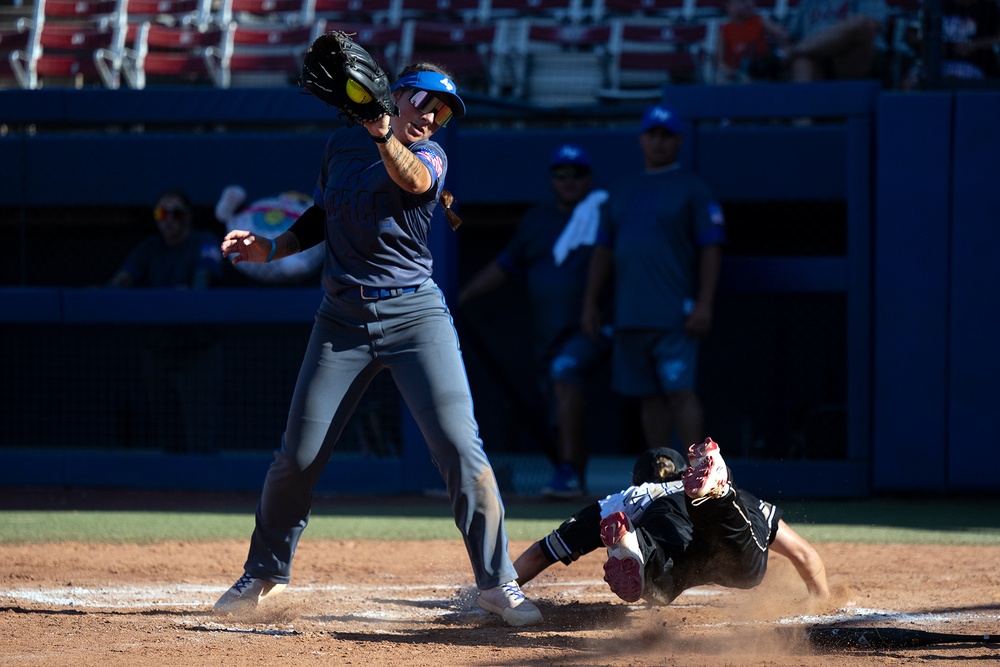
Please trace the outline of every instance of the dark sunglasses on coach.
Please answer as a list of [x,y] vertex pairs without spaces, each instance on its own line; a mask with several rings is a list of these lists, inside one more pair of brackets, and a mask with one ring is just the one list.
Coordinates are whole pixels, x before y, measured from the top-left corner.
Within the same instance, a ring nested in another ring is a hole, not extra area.
[[188,212],[186,208],[180,207],[168,207],[158,206],[154,208],[153,213],[154,220],[159,221],[165,220],[169,217],[175,219],[183,218]]
[[447,103],[427,91],[417,90],[410,98],[411,104],[419,111],[423,114],[434,112],[435,121],[439,127],[444,127],[454,115]]
[[553,179],[557,180],[578,179],[583,178],[590,174],[590,170],[584,167],[568,165],[553,168],[551,171],[551,175]]

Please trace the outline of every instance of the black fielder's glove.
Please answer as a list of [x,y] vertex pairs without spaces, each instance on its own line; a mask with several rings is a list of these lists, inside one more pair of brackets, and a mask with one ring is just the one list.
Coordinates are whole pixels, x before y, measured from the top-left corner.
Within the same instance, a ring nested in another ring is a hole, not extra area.
[[391,86],[387,76],[372,56],[346,33],[341,31],[332,31],[318,37],[306,52],[299,84],[314,96],[337,109],[350,120],[360,123],[373,121],[384,115],[396,116],[400,113],[391,96]]

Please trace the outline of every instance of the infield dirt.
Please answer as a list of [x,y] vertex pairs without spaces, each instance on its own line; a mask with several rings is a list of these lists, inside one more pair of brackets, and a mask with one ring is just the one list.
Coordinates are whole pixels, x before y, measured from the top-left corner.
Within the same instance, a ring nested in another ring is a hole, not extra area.
[[[895,650],[820,653],[796,640],[798,631],[815,623],[904,627],[958,633],[996,633],[1000,628],[1000,548],[817,543],[827,567],[834,598],[823,604],[810,603],[798,578],[785,560],[774,555],[764,584],[750,592],[707,586],[689,591],[668,607],[631,606],[615,598],[601,580],[603,559],[597,552],[568,567],[555,565],[524,589],[546,616],[544,625],[515,630],[475,607],[473,581],[460,541],[310,541],[307,531],[299,547],[292,585],[250,619],[237,621],[210,616],[211,604],[239,576],[247,545],[244,541],[166,542],[149,545],[51,544],[0,546],[0,665],[91,666],[297,665],[301,664],[436,667],[447,665],[644,667],[648,666],[721,667],[735,665],[868,667],[878,665],[989,665],[1000,661],[1000,646],[959,644]],[[514,556],[528,543],[516,542],[510,547]]]

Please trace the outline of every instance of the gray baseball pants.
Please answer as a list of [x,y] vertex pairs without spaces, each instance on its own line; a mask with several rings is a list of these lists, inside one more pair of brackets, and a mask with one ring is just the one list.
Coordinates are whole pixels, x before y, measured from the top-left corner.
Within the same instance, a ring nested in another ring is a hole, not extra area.
[[413,292],[379,300],[363,300],[358,288],[333,297],[327,293],[319,309],[294,390],[282,445],[268,471],[256,513],[256,521],[245,569],[250,576],[277,583],[288,583],[296,546],[307,524],[315,486],[341,434],[374,376],[387,368],[429,445],[431,457],[446,485],[456,523],[464,539],[478,587],[486,590],[517,578],[509,556],[503,504],[492,468],[479,437],[468,381],[452,319],[440,288],[430,279]]

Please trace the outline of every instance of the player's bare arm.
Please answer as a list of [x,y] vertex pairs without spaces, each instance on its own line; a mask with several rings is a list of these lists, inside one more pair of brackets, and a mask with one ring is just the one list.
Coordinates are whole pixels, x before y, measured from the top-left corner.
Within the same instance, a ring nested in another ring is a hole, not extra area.
[[406,147],[399,141],[391,137],[388,142],[379,146],[380,152],[387,167],[390,177],[403,189],[414,194],[421,194],[427,191],[433,184],[429,169]]
[[810,543],[800,536],[783,520],[779,520],[778,529],[774,540],[770,547],[772,551],[788,558],[805,584],[811,596],[823,599],[828,598],[830,594],[824,564],[822,559]]
[[[429,190],[433,183],[430,171],[408,148],[410,141],[405,127],[401,127],[398,131],[402,140],[396,136],[397,129],[393,127],[393,132],[385,143],[377,143],[383,161],[392,180],[403,189],[414,194],[421,194]],[[390,132],[392,120],[389,116],[383,116],[376,120],[364,123],[364,127],[375,140],[384,137]],[[397,124],[401,125],[408,121],[397,118]],[[428,131],[425,136],[429,137],[432,132]]]
[[224,238],[221,246],[223,257],[231,259],[234,265],[243,261],[254,262],[265,262],[272,261],[295,254],[301,251],[302,247],[296,235],[290,231],[283,232],[274,239],[259,236],[245,230],[232,230]]

